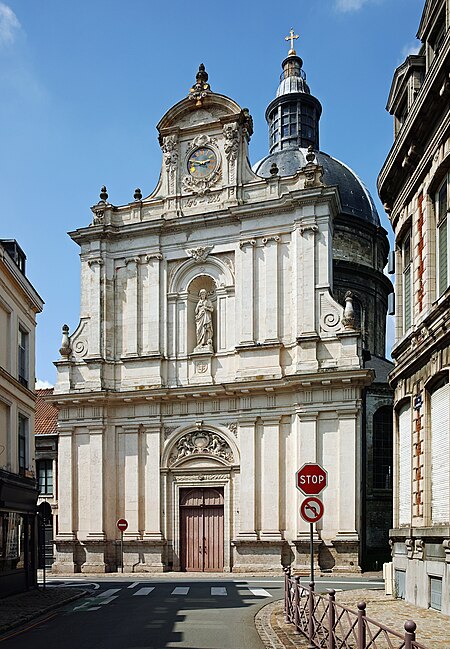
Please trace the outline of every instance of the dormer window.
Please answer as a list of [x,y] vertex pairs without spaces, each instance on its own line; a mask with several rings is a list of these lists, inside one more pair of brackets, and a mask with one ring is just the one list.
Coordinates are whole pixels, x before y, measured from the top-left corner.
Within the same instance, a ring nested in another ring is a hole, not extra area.
[[395,114],[396,122],[396,129],[395,135],[397,135],[406,120],[408,113],[408,106],[406,94],[401,102],[400,101],[399,107]]

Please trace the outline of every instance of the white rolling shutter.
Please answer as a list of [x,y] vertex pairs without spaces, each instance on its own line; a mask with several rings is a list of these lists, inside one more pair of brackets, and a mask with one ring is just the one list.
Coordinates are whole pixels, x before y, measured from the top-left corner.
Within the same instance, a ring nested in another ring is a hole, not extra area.
[[432,517],[432,523],[449,523],[450,474],[450,463],[449,440],[450,436],[449,425],[449,401],[450,395],[449,384],[447,383],[431,393],[430,399],[431,417],[431,465]]
[[411,464],[412,462],[411,416],[410,405],[408,404],[401,408],[399,415],[399,486],[398,490],[399,506],[399,525],[411,524],[412,486],[411,480],[412,474]]

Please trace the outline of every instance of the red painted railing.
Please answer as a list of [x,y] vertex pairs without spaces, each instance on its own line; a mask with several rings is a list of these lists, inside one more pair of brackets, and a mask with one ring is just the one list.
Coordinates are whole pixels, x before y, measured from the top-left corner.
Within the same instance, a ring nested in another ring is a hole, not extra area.
[[315,592],[313,582],[306,587],[300,585],[300,577],[291,575],[290,568],[285,568],[285,622],[295,626],[295,633],[304,635],[308,640],[308,649],[428,649],[423,645],[417,642],[415,638],[416,625],[411,619],[405,622],[403,634],[389,628],[366,615],[366,606],[365,602],[358,603],[356,611],[340,604],[335,601],[335,591],[331,589],[327,595],[322,595]]

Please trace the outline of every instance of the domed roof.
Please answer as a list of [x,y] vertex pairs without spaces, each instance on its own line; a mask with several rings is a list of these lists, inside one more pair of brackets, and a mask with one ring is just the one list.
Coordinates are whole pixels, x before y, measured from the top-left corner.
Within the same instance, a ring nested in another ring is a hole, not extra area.
[[[318,164],[324,168],[323,181],[326,185],[338,186],[341,198],[342,212],[347,215],[361,219],[374,225],[380,226],[380,220],[370,193],[356,174],[345,164],[323,152],[315,151]],[[297,170],[307,164],[306,155],[308,150],[304,148],[289,149],[277,151],[267,156],[253,166],[253,171],[258,175],[266,178],[271,177],[270,168],[274,162],[277,166],[281,177],[295,174]]]

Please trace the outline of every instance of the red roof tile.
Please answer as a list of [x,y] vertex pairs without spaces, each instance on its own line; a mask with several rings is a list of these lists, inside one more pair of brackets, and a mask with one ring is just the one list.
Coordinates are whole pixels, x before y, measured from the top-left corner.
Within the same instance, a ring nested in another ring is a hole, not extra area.
[[35,435],[43,434],[56,433],[57,431],[57,422],[58,410],[49,402],[44,400],[43,397],[53,394],[53,388],[49,388],[45,389],[40,389],[36,390],[37,399],[36,404],[35,427]]

